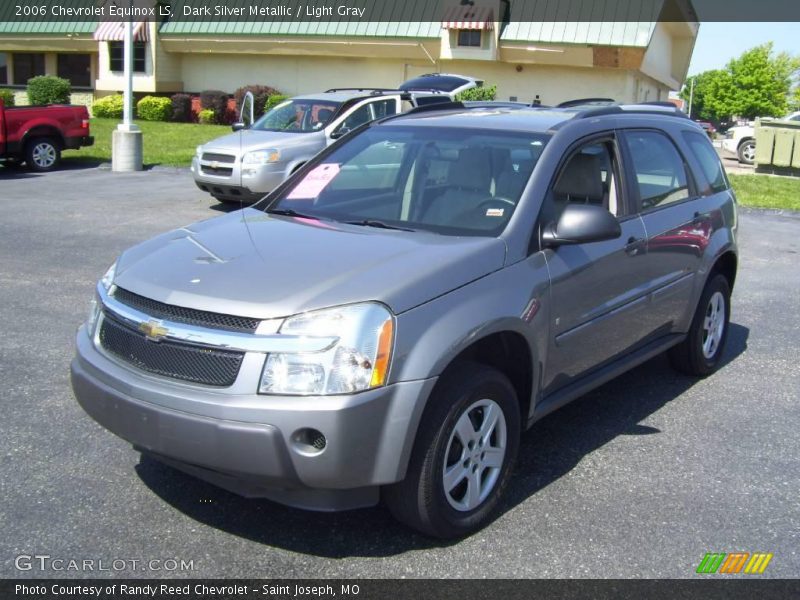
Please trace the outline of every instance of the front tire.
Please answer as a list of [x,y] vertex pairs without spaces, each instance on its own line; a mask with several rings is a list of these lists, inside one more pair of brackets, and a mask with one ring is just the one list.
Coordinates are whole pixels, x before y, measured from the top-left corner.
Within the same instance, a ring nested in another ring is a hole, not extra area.
[[510,478],[518,450],[520,433],[520,409],[514,388],[506,376],[497,370],[481,364],[465,362],[448,371],[439,381],[422,418],[405,479],[384,489],[384,498],[395,518],[424,534],[445,539],[461,537],[478,529],[491,517]]
[[754,164],[755,160],[755,151],[756,143],[754,139],[747,139],[738,146],[737,153],[739,161],[745,164],[750,165]]
[[30,140],[26,145],[25,159],[28,166],[32,171],[39,172],[45,172],[54,170],[60,164],[61,158],[61,151],[60,146],[57,141],[52,138],[43,137]]
[[704,377],[712,373],[718,367],[728,334],[730,314],[730,287],[727,279],[722,274],[716,274],[708,281],[698,304],[688,335],[684,341],[670,349],[669,354],[673,367],[688,375]]

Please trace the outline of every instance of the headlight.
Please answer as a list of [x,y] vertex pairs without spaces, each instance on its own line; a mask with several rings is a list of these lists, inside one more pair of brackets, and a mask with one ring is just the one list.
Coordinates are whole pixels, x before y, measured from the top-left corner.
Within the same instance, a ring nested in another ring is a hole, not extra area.
[[248,165],[260,165],[277,162],[280,158],[280,152],[276,149],[266,149],[245,153],[242,159],[242,163]]
[[280,334],[309,336],[338,337],[338,341],[326,350],[314,353],[268,354],[264,367],[259,388],[259,393],[279,395],[319,395],[353,393],[384,385],[387,378],[393,341],[394,319],[388,309],[378,303],[365,303],[311,312],[288,318],[280,328]]
[[198,145],[196,148],[196,156],[198,160],[201,159],[203,151],[203,147],[202,145]]
[[[94,332],[101,309],[101,304],[95,293],[91,300],[86,325],[86,329],[87,335],[92,339],[94,335]],[[100,283],[107,292],[111,288],[115,276],[116,266],[116,262],[114,262],[108,269],[100,280]]]
[[111,287],[115,276],[116,266],[117,262],[114,262],[108,269],[100,280],[101,285],[108,291]]

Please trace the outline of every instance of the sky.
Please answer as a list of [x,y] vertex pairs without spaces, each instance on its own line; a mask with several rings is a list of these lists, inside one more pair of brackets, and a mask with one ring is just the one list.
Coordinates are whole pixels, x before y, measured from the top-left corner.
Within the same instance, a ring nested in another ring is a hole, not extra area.
[[796,22],[771,23],[767,22],[706,22],[701,24],[690,65],[688,74],[693,75],[712,69],[723,68],[730,59],[737,57],[750,48],[772,40],[775,52],[786,51],[795,55],[800,55],[800,25]]

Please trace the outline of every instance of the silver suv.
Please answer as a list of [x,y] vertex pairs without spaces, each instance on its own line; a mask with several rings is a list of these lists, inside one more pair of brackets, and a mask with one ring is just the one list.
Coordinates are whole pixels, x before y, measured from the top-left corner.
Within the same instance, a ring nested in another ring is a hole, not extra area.
[[395,90],[376,88],[345,88],[294,97],[274,107],[251,125],[246,128],[242,118],[234,127],[234,132],[197,147],[191,168],[196,185],[220,201],[231,203],[253,202],[261,198],[332,142],[369,121],[404,112],[415,107],[452,100],[457,93],[484,84],[480,79],[454,74],[427,74],[406,81]]
[[78,401],[93,418],[140,450],[181,470],[238,493],[316,510],[341,510],[372,505],[382,498],[398,519],[430,535],[447,538],[465,535],[487,522],[512,474],[521,433],[548,413],[667,349],[676,368],[703,377],[721,364],[738,261],[736,200],[712,145],[700,127],[673,109],[651,106],[572,107],[567,109],[472,108],[450,103],[371,123],[320,153],[257,205],[164,234],[124,252],[98,283],[89,318],[78,334],[71,381]]

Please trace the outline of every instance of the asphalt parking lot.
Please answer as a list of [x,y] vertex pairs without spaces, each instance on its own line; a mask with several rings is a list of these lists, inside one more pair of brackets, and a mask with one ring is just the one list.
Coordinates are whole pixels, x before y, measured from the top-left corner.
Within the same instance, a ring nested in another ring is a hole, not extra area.
[[[0,169],[0,384],[4,390],[0,440],[0,534],[2,541],[2,578],[106,575],[222,577],[478,577],[692,577],[705,552],[771,552],[775,555],[763,577],[796,577],[800,571],[800,443],[800,369],[798,365],[800,216],[743,210],[741,217],[741,265],[733,300],[733,314],[724,367],[709,379],[697,380],[674,373],[664,357],[658,357],[543,420],[524,436],[518,469],[499,518],[482,531],[457,543],[442,545],[403,529],[381,507],[338,514],[317,514],[237,497],[139,456],[131,447],[94,423],[76,404],[67,381],[76,328],[84,320],[94,283],[121,250],[165,230],[220,214],[218,204],[195,188],[187,171],[164,171],[122,175],[96,169],[73,169],[42,175]],[[97,572],[16,570],[15,556],[44,554],[63,559],[192,561],[194,570]]]

